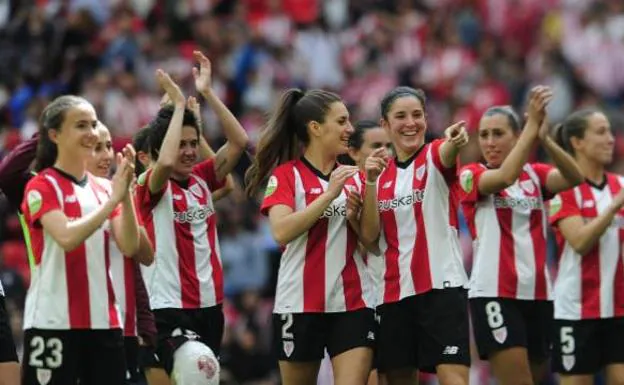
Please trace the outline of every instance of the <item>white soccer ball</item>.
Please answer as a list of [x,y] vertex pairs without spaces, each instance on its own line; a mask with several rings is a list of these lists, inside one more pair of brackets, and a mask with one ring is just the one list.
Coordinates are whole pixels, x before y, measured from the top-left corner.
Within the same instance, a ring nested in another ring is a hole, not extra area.
[[220,365],[213,351],[206,345],[198,341],[187,341],[178,348],[174,354],[174,364],[171,376],[174,385],[218,385],[220,376]]

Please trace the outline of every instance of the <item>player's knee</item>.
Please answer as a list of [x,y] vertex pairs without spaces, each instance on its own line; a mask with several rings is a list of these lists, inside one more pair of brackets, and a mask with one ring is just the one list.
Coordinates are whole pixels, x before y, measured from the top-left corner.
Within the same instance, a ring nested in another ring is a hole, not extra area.
[[171,375],[172,385],[215,385],[219,384],[220,368],[217,358],[211,349],[201,342],[192,340],[184,343],[175,351],[173,359],[173,369]]

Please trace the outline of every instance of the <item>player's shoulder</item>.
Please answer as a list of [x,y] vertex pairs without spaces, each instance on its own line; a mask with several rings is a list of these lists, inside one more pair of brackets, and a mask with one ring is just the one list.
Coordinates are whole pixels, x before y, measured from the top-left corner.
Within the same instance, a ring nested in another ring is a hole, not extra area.
[[57,174],[53,168],[47,168],[37,173],[32,174],[31,178],[28,181],[25,188],[27,190],[36,186],[43,186],[41,185],[50,186],[50,179],[55,180],[59,179]]
[[606,175],[607,181],[613,183],[611,182],[615,182],[619,183],[619,185],[624,187],[624,176],[610,172],[607,172]]
[[275,167],[273,171],[274,176],[275,175],[284,175],[290,173],[298,166],[301,161],[297,159],[294,160],[291,160],[283,163]]

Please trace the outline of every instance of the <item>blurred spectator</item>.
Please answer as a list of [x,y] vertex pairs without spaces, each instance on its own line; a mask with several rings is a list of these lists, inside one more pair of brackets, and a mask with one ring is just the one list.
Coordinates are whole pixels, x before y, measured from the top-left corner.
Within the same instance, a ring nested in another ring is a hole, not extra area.
[[[535,84],[549,84],[556,94],[548,109],[551,123],[557,123],[578,106],[597,105],[608,113],[616,134],[616,152],[621,155],[624,150],[624,5],[621,0],[166,0],[74,0],[0,1],[0,157],[37,130],[38,117],[46,103],[60,93],[80,93],[96,106],[99,118],[111,129],[117,149],[156,114],[161,94],[153,75],[159,67],[171,73],[189,96],[194,90],[191,73],[193,49],[202,49],[212,61],[213,87],[233,110],[255,143],[268,111],[285,87],[327,88],[341,94],[348,105],[352,119],[379,119],[379,100],[386,91],[399,84],[421,87],[427,92],[427,109],[430,137],[440,134],[453,121],[464,119],[472,131],[476,130],[481,113],[493,104],[510,104],[522,113],[528,90]],[[269,342],[271,301],[280,254],[264,219],[258,215],[257,202],[248,202],[238,190],[216,206],[220,217],[222,254],[227,300],[237,302],[225,333],[228,347],[223,357],[233,383],[276,383],[274,361]],[[20,308],[29,273],[14,215],[0,198],[0,250],[8,251],[11,266],[0,266],[0,277],[8,291],[15,291],[15,323],[20,324]],[[203,108],[204,133],[215,146],[223,139],[212,110]],[[479,156],[474,133],[471,145],[462,154],[462,162],[475,161]],[[487,384],[487,365],[474,365],[472,375],[477,383]],[[462,239],[468,270],[471,262],[471,242],[463,228]],[[616,156],[615,171],[624,172],[624,159]],[[248,161],[245,157],[237,169],[239,180]]]

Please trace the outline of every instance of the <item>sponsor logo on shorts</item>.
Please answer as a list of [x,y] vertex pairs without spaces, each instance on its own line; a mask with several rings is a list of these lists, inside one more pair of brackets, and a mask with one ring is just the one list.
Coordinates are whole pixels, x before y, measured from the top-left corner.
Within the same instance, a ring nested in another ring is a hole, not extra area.
[[508,327],[504,326],[497,329],[492,330],[492,335],[493,333],[494,338],[498,343],[502,344],[506,341],[508,334],[507,328]]
[[459,347],[457,346],[446,346],[442,354],[445,355],[457,355],[459,352]]
[[294,341],[290,340],[284,340],[283,343],[283,350],[287,357],[290,357],[292,354],[294,350]]
[[562,364],[565,370],[568,371],[569,371],[574,367],[575,363],[575,356],[573,355],[563,355],[562,358]]
[[52,373],[50,369],[42,368],[38,368],[36,372],[36,374],[37,380],[40,385],[46,385],[50,382],[52,374]]
[[369,331],[367,335],[367,339],[371,341],[374,341],[375,339],[375,333],[373,331]]

